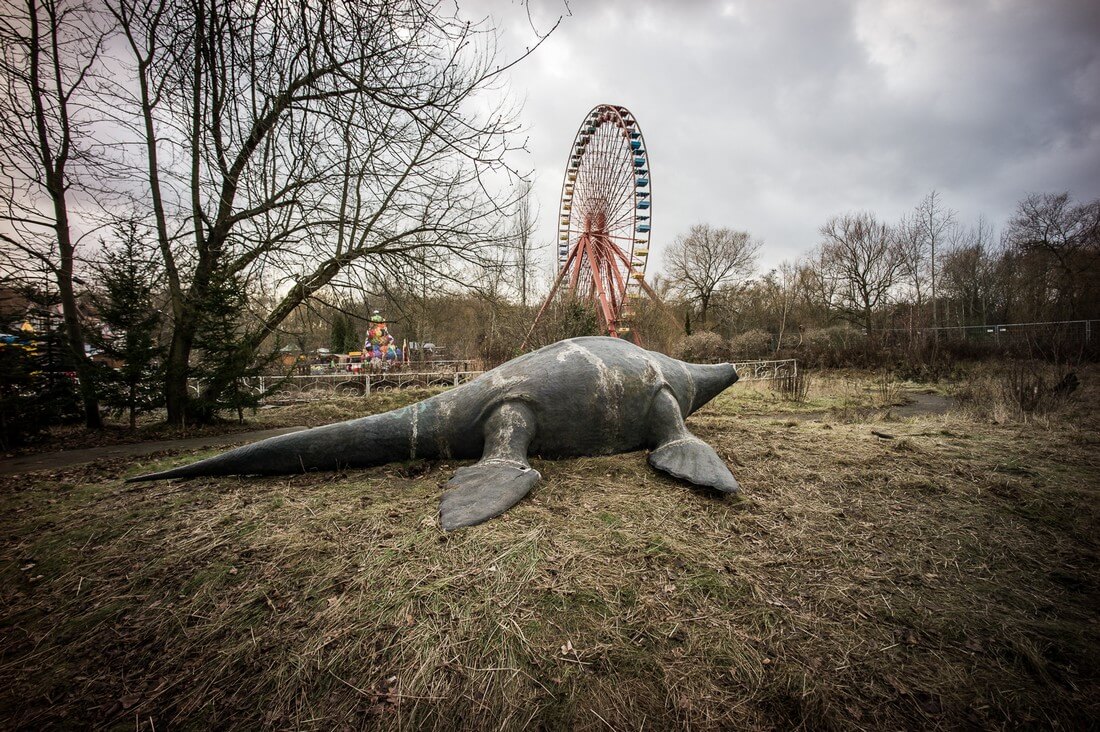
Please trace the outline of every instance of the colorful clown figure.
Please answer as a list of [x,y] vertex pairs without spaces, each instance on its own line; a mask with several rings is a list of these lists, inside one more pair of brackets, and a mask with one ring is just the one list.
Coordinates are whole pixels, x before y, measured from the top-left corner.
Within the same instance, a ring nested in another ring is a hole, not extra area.
[[368,331],[364,345],[364,358],[369,360],[372,366],[378,368],[390,365],[386,362],[394,362],[400,358],[400,349],[396,347],[395,340],[389,333],[384,319],[379,310],[373,310],[370,320],[371,325]]

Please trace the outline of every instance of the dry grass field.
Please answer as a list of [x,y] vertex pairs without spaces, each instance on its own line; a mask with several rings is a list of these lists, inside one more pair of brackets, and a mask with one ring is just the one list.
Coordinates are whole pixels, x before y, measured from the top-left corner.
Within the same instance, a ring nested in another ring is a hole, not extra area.
[[[717,499],[649,470],[643,454],[533,463],[544,479],[531,496],[498,520],[450,535],[440,532],[436,514],[441,488],[458,463],[413,462],[348,473],[123,485],[121,478],[213,453],[175,454],[6,477],[0,483],[0,719],[5,728],[100,726],[122,729],[216,728],[343,729],[934,729],[1025,727],[1080,729],[1100,725],[1100,489],[1099,372],[1088,372],[1068,402],[1041,416],[1014,414],[996,399],[995,381],[969,383],[964,402],[944,413],[902,417],[887,408],[905,389],[859,375],[816,376],[804,403],[791,403],[766,388],[738,384],[689,421],[728,460],[745,489],[743,499]],[[261,425],[321,423],[395,406],[425,395],[414,392],[266,412]]]

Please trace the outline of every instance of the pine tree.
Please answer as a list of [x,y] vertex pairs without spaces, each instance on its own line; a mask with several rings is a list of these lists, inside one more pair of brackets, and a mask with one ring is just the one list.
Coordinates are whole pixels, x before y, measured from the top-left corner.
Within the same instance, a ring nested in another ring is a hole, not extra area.
[[347,353],[348,329],[348,319],[343,313],[337,312],[334,317],[332,323],[330,342],[330,348],[335,353]]
[[113,248],[104,247],[103,263],[96,269],[103,290],[94,297],[101,324],[101,329],[89,328],[90,340],[116,364],[99,370],[97,386],[101,400],[117,413],[128,412],[130,429],[135,429],[137,415],[162,405],[162,364],[164,352],[156,340],[162,314],[155,306],[155,294],[159,281],[155,260],[147,257],[139,225],[131,220],[116,227],[117,245]]
[[351,317],[345,314],[345,339],[343,353],[350,353],[356,351],[361,351],[363,347],[363,341],[359,338],[355,322]]
[[[72,365],[65,359],[69,354],[63,343],[64,337],[47,317],[45,330],[38,332],[15,329],[16,333],[0,335],[0,448],[6,450],[28,442],[53,425],[80,419],[81,407],[77,384],[72,374]],[[49,308],[39,308],[39,313],[49,313]]]
[[219,269],[212,274],[207,297],[202,304],[199,333],[196,338],[200,359],[194,375],[202,382],[218,385],[215,389],[202,388],[200,397],[196,401],[194,415],[202,422],[210,421],[218,411],[235,410],[239,421],[243,421],[243,409],[257,407],[263,394],[254,384],[266,365],[277,356],[277,349],[263,358],[254,360],[252,350],[242,347],[244,330],[243,315],[246,311],[247,297],[244,283],[238,275]]

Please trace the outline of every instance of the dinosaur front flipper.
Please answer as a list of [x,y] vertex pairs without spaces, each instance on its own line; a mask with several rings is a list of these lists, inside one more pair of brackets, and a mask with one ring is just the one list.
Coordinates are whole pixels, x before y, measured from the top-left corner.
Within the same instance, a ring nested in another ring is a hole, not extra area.
[[499,406],[485,422],[485,441],[482,459],[476,465],[459,468],[448,484],[441,503],[440,512],[442,528],[447,531],[478,524],[503,513],[521,500],[537,483],[542,476],[528,465],[526,451],[534,435],[535,419],[529,408],[520,403],[511,402]]
[[654,437],[655,446],[648,456],[649,465],[663,472],[696,485],[735,494],[740,492],[740,487],[724,462],[710,446],[691,433],[684,424],[680,407],[673,395],[667,391],[662,391],[654,400],[652,422],[660,427]]

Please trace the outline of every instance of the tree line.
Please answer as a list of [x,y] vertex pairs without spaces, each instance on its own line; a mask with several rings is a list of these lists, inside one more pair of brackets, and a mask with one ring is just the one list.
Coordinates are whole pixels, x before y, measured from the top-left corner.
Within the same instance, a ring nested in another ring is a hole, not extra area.
[[728,338],[755,328],[774,334],[777,345],[807,329],[847,325],[873,338],[887,331],[925,333],[948,327],[1100,318],[1100,199],[1078,203],[1067,192],[1030,194],[1020,202],[999,233],[982,217],[967,227],[935,190],[897,222],[888,222],[871,212],[850,212],[831,217],[820,226],[818,243],[805,255],[762,274],[755,271],[761,244],[747,232],[698,225],[676,240],[666,258],[668,287],[695,320],[696,329],[710,330]]

